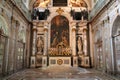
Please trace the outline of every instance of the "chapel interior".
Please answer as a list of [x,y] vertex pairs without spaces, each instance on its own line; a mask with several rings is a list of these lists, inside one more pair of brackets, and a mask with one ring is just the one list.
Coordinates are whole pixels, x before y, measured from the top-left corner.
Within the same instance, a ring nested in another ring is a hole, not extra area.
[[0,0],[0,80],[120,80],[120,0]]

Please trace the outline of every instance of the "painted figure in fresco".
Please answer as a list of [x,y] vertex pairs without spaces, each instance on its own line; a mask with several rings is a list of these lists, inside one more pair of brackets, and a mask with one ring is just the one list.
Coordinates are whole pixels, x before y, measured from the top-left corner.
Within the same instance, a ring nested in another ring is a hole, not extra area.
[[82,44],[81,37],[79,36],[77,41],[78,53],[81,53],[82,51]]
[[84,0],[70,0],[71,3],[73,7],[87,7],[87,6]]
[[58,43],[58,33],[57,31],[55,35],[54,33],[53,43],[52,41],[52,47],[56,47],[56,46]]
[[67,48],[65,47],[69,47],[69,21],[67,20],[68,19],[63,16],[59,15],[55,17],[54,17],[51,24],[51,47],[57,48],[60,44],[61,46]]
[[43,53],[44,43],[43,38],[42,37],[38,37],[37,42],[37,52],[41,54]]

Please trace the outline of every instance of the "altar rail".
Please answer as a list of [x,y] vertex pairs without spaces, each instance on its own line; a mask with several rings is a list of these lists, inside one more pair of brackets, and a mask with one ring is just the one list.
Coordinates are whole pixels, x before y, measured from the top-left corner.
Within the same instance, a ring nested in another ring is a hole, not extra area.
[[61,49],[57,48],[49,48],[48,53],[49,56],[71,56],[72,55],[72,51],[71,48],[59,48]]

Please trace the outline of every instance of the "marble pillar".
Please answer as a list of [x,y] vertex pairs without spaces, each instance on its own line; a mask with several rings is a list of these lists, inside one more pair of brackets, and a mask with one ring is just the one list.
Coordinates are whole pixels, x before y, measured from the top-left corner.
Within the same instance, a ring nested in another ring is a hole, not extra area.
[[48,43],[47,45],[48,41],[48,28],[46,24],[44,27],[44,54],[42,55],[47,55]]
[[42,66],[45,67],[47,66],[47,59],[48,47],[48,23],[46,23],[48,22],[44,23],[44,53],[42,59]]
[[83,38],[84,42],[83,40],[83,46],[84,58],[83,57],[84,62],[82,63],[84,63],[84,67],[90,67],[90,58],[88,54],[88,47],[87,43],[88,45],[87,40],[87,28],[84,28],[83,31]]
[[72,30],[72,49],[73,61],[73,66],[76,67],[78,66],[78,58],[76,54],[76,23],[73,23]]
[[75,56],[76,56],[76,26],[73,26],[72,29],[72,55]]
[[87,47],[87,28],[83,29],[83,41],[84,39],[83,44],[83,51],[85,56],[88,56]]
[[35,56],[36,52],[36,45],[37,33],[37,23],[34,22],[33,25],[33,30],[32,28],[33,32],[33,37],[32,50],[31,63],[31,67],[34,68],[35,66],[35,62],[36,64],[35,60],[36,60]]

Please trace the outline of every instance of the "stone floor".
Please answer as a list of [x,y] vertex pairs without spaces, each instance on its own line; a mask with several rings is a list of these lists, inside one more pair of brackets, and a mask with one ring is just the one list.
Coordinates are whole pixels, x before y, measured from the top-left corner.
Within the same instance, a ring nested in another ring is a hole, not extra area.
[[14,74],[3,79],[4,80],[120,80],[120,79],[114,77],[100,72],[93,69],[89,69],[79,68],[73,67],[57,66],[55,67],[40,68],[36,69],[27,69],[23,71],[18,72]]

